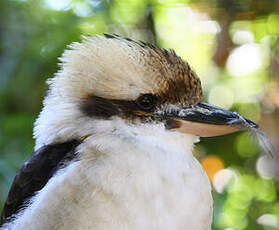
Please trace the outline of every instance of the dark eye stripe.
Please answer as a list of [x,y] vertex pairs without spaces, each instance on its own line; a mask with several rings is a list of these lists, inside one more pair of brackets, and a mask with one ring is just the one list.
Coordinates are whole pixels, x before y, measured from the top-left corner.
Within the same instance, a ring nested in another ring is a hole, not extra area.
[[110,100],[99,97],[94,96],[90,96],[82,102],[81,107],[80,107],[82,112],[87,116],[92,117],[108,118],[115,115],[119,114],[121,112],[117,106]]
[[151,94],[145,94],[141,96],[135,101],[106,99],[101,97],[94,96],[90,96],[83,101],[80,107],[81,110],[86,116],[93,117],[105,118],[106,119],[116,115],[128,117],[135,116],[139,117],[145,115],[145,112],[151,112],[154,110],[155,106],[157,100],[156,97]]

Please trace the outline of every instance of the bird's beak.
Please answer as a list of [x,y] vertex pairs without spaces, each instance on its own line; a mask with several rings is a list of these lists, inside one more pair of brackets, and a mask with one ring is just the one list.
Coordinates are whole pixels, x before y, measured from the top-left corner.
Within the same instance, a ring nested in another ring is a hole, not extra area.
[[243,130],[254,128],[258,128],[258,125],[251,121],[241,116],[235,112],[231,112],[221,108],[204,103],[200,103],[193,106],[186,108],[181,109],[173,108],[163,112],[163,116],[166,121],[166,129],[173,129],[183,133],[187,133],[192,134],[203,137],[219,136]]

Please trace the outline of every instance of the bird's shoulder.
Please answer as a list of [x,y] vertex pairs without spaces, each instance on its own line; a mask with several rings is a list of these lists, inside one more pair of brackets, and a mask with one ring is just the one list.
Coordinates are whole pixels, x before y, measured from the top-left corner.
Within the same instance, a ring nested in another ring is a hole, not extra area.
[[33,152],[29,160],[25,162],[15,177],[11,187],[6,201],[3,208],[1,218],[1,222],[0,226],[6,222],[15,214],[21,209],[22,209],[27,205],[27,201],[38,191],[42,189],[55,172],[60,168],[68,161],[74,159],[76,154],[75,151],[76,146],[80,143],[76,140],[72,140],[67,142],[55,144],[46,145]]

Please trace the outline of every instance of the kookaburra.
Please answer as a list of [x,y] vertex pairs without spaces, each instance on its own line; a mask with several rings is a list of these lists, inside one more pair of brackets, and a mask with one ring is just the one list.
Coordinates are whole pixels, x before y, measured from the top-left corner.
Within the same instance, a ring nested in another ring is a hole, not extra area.
[[115,35],[85,37],[81,43],[74,43],[62,54],[61,67],[56,76],[48,81],[49,90],[43,104],[43,109],[35,123],[34,132],[36,143],[34,151],[30,158],[23,166],[15,178],[3,209],[1,230],[165,230],[207,230],[211,229],[213,203],[211,193],[211,185],[205,172],[192,153],[193,145],[202,136],[217,136],[237,131],[248,126],[257,128],[257,125],[234,112],[230,112],[217,107],[202,103],[202,90],[200,81],[187,62],[183,61],[175,52],[159,48],[147,43],[135,41]]

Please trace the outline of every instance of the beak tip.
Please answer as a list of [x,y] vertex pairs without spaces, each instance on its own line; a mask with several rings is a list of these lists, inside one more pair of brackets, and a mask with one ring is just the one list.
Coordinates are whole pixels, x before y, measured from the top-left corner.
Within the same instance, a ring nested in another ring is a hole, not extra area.
[[253,128],[258,129],[259,127],[259,125],[250,120],[245,118],[234,112],[237,116],[237,118],[235,118],[227,124],[230,125],[234,126],[238,127],[237,126],[241,129],[246,129]]
[[250,126],[251,128],[255,128],[258,129],[259,127],[259,125],[251,121],[252,120],[245,119]]

